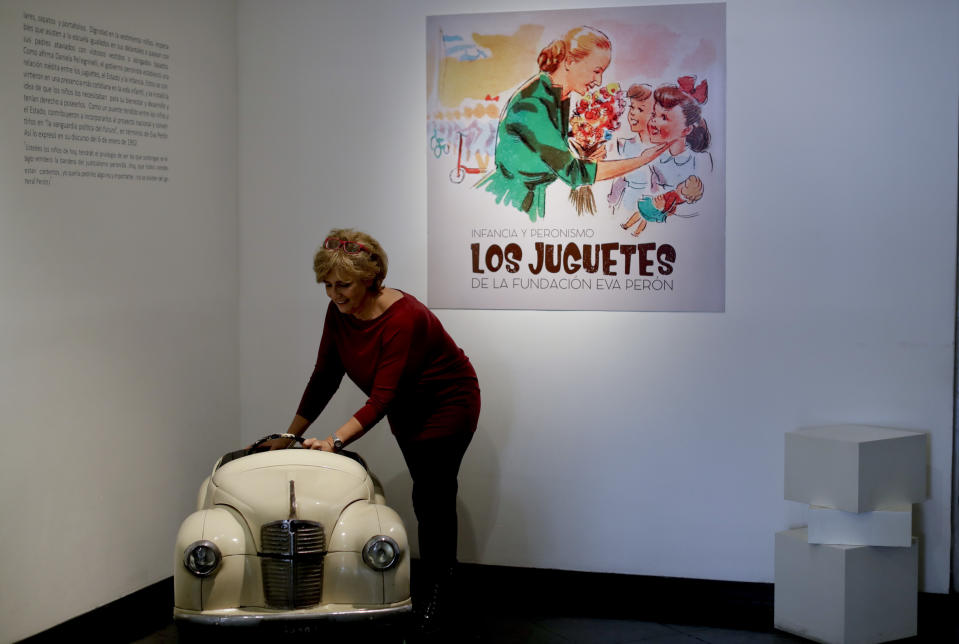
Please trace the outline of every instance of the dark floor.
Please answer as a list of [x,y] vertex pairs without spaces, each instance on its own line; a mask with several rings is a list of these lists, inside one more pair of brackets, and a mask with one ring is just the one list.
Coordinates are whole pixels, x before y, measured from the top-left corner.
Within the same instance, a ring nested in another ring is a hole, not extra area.
[[[642,643],[647,644],[737,644],[794,643],[810,641],[783,632],[772,630],[756,631],[616,619],[561,617],[486,617],[458,622],[441,634],[425,639],[405,638],[400,631],[381,632],[374,635],[362,630],[352,634],[348,628],[331,634],[319,628],[307,627],[290,632],[274,632],[251,637],[249,641],[332,642],[390,642],[411,644],[422,641],[436,643],[559,644],[577,643],[590,644]],[[959,642],[959,629],[953,619],[952,628],[920,628],[920,636],[898,641],[903,644],[924,643],[946,644]],[[140,644],[156,644],[186,641],[212,641],[206,637],[180,639],[175,625],[170,625],[136,642]],[[211,640],[235,642],[237,638],[231,636]]]
[[[792,643],[809,641],[781,632],[761,632],[623,620],[551,617],[547,618],[487,618],[454,626],[443,633],[428,639],[429,642],[457,643],[464,642],[514,644],[623,643],[676,644]],[[324,633],[319,629],[309,633],[296,633],[281,637],[255,638],[261,641],[275,641],[282,639],[293,641],[373,641],[380,639],[366,634],[353,638],[348,632],[338,631],[339,638],[323,637]],[[172,624],[136,642],[140,644],[156,644],[180,642],[176,628]],[[393,638],[385,636],[381,640],[404,641],[402,634],[398,634]],[[418,640],[411,638],[405,641],[412,643]]]
[[[95,633],[97,643],[117,643],[228,642],[232,644],[273,642],[430,644],[487,643],[507,644],[626,643],[672,644],[781,643],[809,641],[773,628],[774,589],[772,584],[729,582],[461,565],[456,579],[448,627],[442,633],[428,638],[408,637],[405,625],[330,624],[318,621],[278,623],[252,628],[208,628],[198,632],[178,629],[172,622],[172,577],[26,640],[22,644],[45,644],[87,640]],[[959,644],[959,595],[918,593],[918,637],[900,640],[900,644]]]
[[[570,572],[555,577],[547,573],[537,574],[535,586],[522,586],[529,575],[505,576],[503,570],[496,572],[497,590],[483,584],[476,568],[466,587],[457,597],[463,601],[453,609],[446,630],[429,638],[407,637],[406,627],[370,627],[359,624],[325,625],[321,623],[295,623],[268,631],[240,632],[235,629],[201,632],[197,638],[189,631],[180,633],[172,623],[137,641],[141,644],[180,642],[243,641],[258,642],[367,642],[405,644],[441,643],[552,644],[580,643],[585,644],[647,643],[652,644],[748,644],[809,642],[802,638],[772,628],[772,601],[770,585],[677,581],[673,589],[665,579],[653,582],[658,595],[641,591],[625,598],[628,604],[610,602],[611,597],[624,595],[614,576],[600,577],[606,590],[616,591],[605,595],[588,586],[594,575],[579,578],[577,586],[589,588],[589,594],[563,599],[564,587],[551,582],[570,579]],[[959,644],[959,595],[936,595],[920,593],[918,604],[918,636],[898,641],[902,644]],[[604,598],[590,603],[584,597]],[[626,588],[637,591],[635,582]],[[623,619],[634,614],[637,619]]]

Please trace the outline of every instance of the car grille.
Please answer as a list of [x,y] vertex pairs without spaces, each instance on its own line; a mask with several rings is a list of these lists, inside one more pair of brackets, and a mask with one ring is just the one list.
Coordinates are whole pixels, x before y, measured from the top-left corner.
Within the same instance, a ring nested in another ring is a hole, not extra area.
[[264,589],[267,606],[272,608],[291,609],[312,607],[320,602],[322,593],[323,571],[323,558],[325,554],[325,535],[321,524],[311,521],[292,519],[268,523],[261,527],[261,559]]

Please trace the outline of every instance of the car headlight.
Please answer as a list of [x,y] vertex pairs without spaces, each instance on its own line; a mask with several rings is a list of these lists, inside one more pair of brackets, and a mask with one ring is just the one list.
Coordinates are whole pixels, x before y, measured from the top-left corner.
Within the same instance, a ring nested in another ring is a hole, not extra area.
[[186,568],[193,574],[200,577],[210,576],[218,567],[222,558],[221,552],[213,542],[206,540],[201,540],[193,543],[186,548],[183,561]]
[[380,535],[372,538],[366,543],[363,549],[363,559],[366,564],[375,570],[380,571],[384,571],[389,569],[397,563],[401,555],[401,551],[396,541],[389,537]]

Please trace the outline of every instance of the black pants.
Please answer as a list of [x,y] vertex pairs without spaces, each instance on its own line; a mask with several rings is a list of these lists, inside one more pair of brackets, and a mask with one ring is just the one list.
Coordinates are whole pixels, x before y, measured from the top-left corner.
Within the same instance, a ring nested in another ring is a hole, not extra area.
[[452,436],[415,441],[404,441],[399,443],[413,482],[412,496],[413,508],[418,524],[420,559],[425,569],[429,571],[451,567],[456,563],[458,530],[456,503],[458,488],[458,473],[465,452],[472,438],[473,433],[463,433]]

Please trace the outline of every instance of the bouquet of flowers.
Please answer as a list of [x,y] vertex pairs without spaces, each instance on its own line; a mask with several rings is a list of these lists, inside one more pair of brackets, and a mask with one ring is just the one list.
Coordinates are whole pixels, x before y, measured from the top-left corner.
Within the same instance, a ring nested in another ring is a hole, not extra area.
[[[610,83],[583,96],[577,104],[570,119],[570,143],[573,149],[580,158],[586,159],[592,156],[612,138],[613,133],[619,126],[619,119],[626,107],[625,93],[618,83]],[[595,215],[596,207],[592,191],[589,186],[582,186],[571,190],[570,197],[580,215],[585,211]]]

